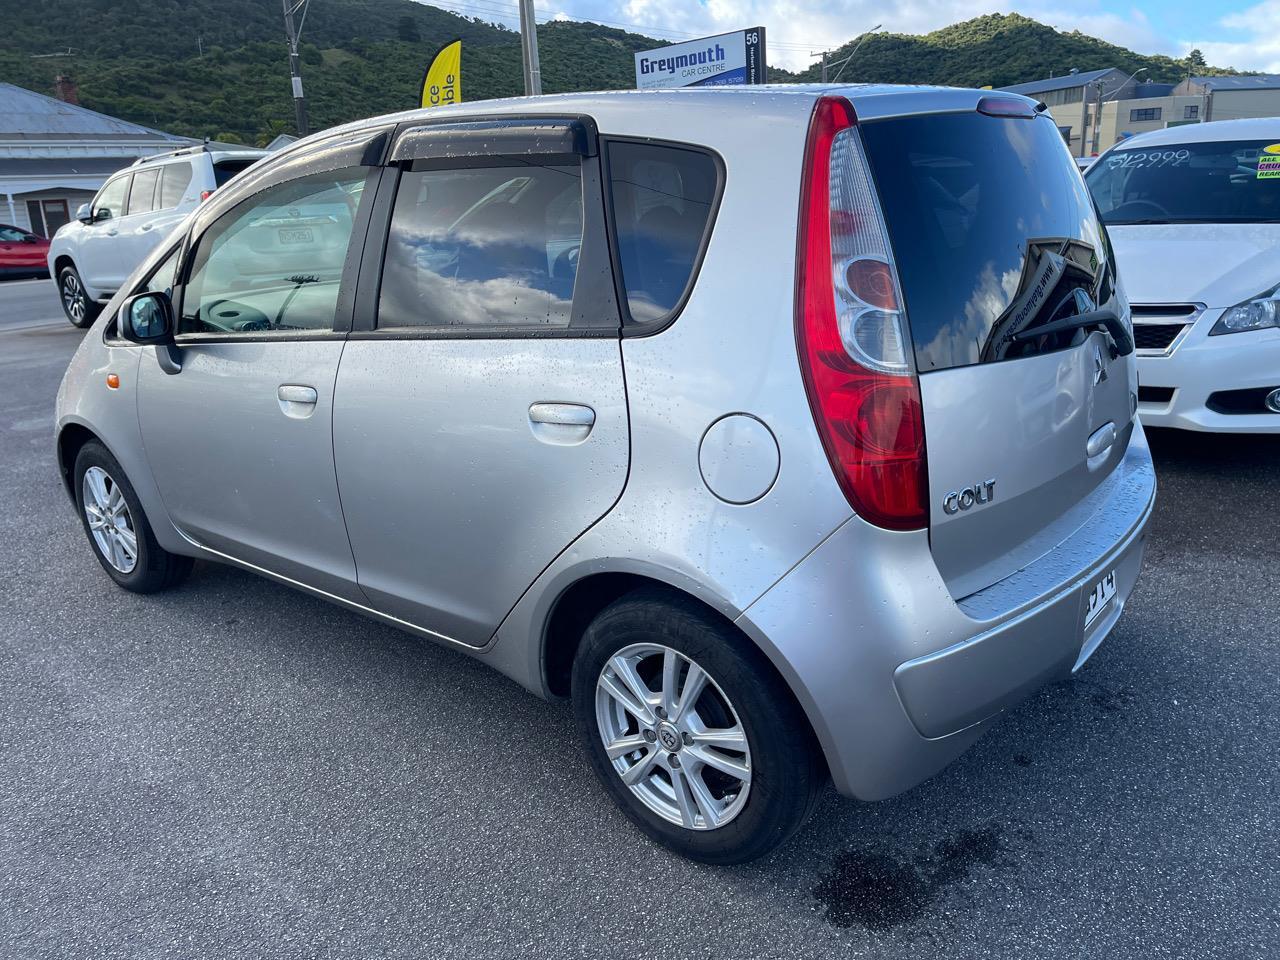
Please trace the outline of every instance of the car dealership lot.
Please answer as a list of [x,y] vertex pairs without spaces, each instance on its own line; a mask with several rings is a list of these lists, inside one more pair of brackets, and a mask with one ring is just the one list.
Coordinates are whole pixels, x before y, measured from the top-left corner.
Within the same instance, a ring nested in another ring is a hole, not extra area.
[[538,701],[475,662],[242,572],[202,564],[178,591],[147,598],[118,591],[95,564],[56,475],[52,447],[52,395],[80,333],[65,322],[48,284],[0,284],[0,528],[8,566],[0,606],[0,956],[556,956],[1266,957],[1280,950],[1280,867],[1276,866],[1280,760],[1276,497],[1280,440],[1153,435],[1161,488],[1143,579],[1120,626],[1075,682],[1051,687],[1021,707],[941,776],[895,800],[864,806],[831,795],[795,841],[751,867],[711,869],[680,860],[641,839],[598,787],[574,740],[568,708]]

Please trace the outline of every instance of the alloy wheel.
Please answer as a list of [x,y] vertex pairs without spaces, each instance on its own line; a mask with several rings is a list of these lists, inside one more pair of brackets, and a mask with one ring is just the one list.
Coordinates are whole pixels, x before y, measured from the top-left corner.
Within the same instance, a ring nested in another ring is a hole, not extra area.
[[645,643],[624,647],[606,662],[596,683],[596,723],[610,763],[627,788],[651,811],[670,822],[691,830],[710,830],[725,826],[741,812],[749,796],[752,774],[750,750],[744,728],[733,705],[706,671],[689,657],[664,645]]
[[74,272],[69,272],[64,275],[62,283],[62,298],[64,307],[68,314],[77,324],[84,320],[86,312],[86,306],[84,290],[78,278]]
[[137,564],[138,554],[137,535],[127,503],[119,486],[107,472],[98,466],[91,466],[85,472],[82,483],[83,508],[90,532],[101,555],[114,569],[123,574],[130,574]]

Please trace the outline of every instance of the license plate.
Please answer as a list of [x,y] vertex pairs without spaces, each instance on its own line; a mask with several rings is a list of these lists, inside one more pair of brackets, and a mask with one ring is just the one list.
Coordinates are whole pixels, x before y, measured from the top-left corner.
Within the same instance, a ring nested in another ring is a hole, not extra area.
[[1098,617],[1117,594],[1116,574],[1113,570],[1095,584],[1089,596],[1085,621],[1086,629]]
[[309,243],[313,242],[313,231],[309,228],[283,228],[278,230],[279,241],[282,245],[287,244],[296,244]]

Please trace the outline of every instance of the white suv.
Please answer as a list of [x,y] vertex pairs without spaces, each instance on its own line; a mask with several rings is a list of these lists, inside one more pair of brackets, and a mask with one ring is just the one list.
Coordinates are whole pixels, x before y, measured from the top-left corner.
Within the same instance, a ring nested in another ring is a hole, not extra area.
[[267,154],[264,150],[247,148],[230,151],[211,151],[206,144],[140,159],[109,179],[91,202],[78,208],[75,220],[63,226],[52,239],[48,253],[49,275],[57,280],[62,306],[72,325],[88,328],[100,311],[102,305],[169,232],[217,188]]

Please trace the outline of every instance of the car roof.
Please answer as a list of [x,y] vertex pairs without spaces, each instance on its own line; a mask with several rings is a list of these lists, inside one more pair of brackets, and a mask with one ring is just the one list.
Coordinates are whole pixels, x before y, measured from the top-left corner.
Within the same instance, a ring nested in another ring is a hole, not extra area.
[[1117,143],[1114,150],[1124,150],[1177,144],[1270,139],[1280,142],[1280,117],[1265,118],[1251,118],[1215,121],[1171,127],[1135,135]]
[[861,121],[895,116],[972,110],[984,96],[1018,99],[1034,105],[1037,101],[1010,92],[935,86],[884,84],[789,84],[733,85],[652,90],[623,90],[558,94],[477,101],[441,107],[411,110],[365,119],[318,132],[285,148],[281,153],[293,151],[336,134],[347,134],[393,122],[454,118],[458,120],[509,115],[545,115],[555,112],[592,114],[606,133],[611,121],[638,114],[659,115],[668,110],[706,111],[710,123],[724,116],[726,110],[752,111],[753,107],[793,105],[794,110],[809,112],[815,99],[826,94],[847,97]]

